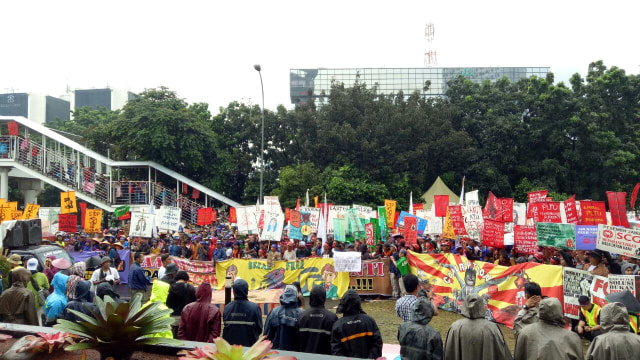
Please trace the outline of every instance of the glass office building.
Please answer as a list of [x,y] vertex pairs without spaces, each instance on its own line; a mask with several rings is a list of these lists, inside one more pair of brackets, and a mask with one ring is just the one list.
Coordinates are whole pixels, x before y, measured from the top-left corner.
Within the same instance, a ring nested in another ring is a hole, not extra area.
[[[459,76],[464,77],[479,83],[485,80],[493,81],[505,77],[513,81],[533,76],[545,77],[550,70],[549,67],[459,67],[455,68],[389,68],[313,69],[290,69],[290,95],[292,104],[305,103],[309,100],[310,93],[316,100],[323,100],[330,93],[332,82],[340,82],[348,86],[354,84],[358,75],[359,81],[366,83],[369,88],[377,84],[378,92],[382,94],[395,94],[401,91],[407,96],[417,91],[427,96],[445,96],[447,89],[447,82]],[[430,81],[430,87],[425,92],[424,88],[426,81]]]

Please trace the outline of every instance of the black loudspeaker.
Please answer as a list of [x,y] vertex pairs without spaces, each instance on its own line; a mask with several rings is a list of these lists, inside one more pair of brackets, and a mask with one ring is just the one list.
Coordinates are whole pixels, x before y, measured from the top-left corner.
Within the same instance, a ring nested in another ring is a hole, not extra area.
[[13,229],[7,231],[6,235],[3,242],[3,246],[6,248],[15,248],[22,247],[25,241],[23,233],[23,227],[21,221],[17,221],[13,228]]
[[23,234],[25,238],[25,246],[34,245],[39,245],[42,240],[42,234],[41,219],[33,219],[29,220],[23,221]]

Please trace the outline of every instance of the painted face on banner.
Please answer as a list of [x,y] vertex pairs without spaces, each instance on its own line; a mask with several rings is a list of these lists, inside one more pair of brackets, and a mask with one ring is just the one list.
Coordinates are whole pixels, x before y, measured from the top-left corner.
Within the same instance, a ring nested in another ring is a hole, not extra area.
[[290,216],[290,223],[293,227],[300,228],[301,216],[300,212],[296,211],[291,211]]

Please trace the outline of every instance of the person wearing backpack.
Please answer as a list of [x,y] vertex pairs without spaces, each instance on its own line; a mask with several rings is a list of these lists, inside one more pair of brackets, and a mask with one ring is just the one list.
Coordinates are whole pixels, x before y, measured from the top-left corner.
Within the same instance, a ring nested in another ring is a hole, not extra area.
[[42,326],[42,309],[47,297],[49,296],[49,291],[50,285],[46,275],[38,271],[38,260],[32,257],[27,260],[26,267],[31,273],[31,278],[27,285],[27,289],[33,292],[34,295],[39,325]]

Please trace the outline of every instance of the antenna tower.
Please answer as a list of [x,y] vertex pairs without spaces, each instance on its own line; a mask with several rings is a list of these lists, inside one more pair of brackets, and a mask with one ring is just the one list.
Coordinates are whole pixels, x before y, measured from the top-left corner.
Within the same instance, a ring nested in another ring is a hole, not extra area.
[[436,52],[433,47],[433,43],[435,31],[434,25],[433,23],[429,23],[425,25],[425,41],[426,49],[424,55],[424,61],[425,67],[431,67],[437,65],[437,56]]

